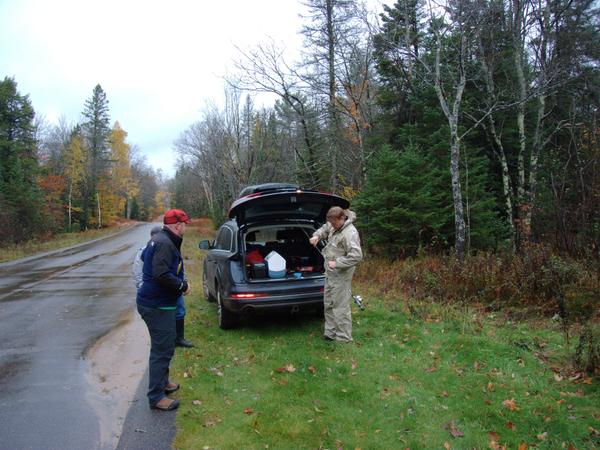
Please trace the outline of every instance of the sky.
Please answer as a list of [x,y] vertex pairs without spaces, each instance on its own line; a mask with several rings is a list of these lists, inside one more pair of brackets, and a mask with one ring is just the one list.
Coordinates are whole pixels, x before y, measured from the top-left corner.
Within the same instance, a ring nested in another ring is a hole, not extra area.
[[112,122],[117,121],[128,134],[128,143],[136,146],[151,166],[172,177],[176,158],[173,145],[181,133],[201,118],[202,110],[211,102],[219,103],[224,91],[223,75],[233,70],[233,61],[238,54],[236,48],[248,49],[269,39],[286,48],[291,61],[297,54],[303,40],[298,33],[302,24],[301,12],[303,8],[300,0],[101,0],[0,0],[0,80],[7,76],[15,79],[20,94],[29,96],[36,113],[53,125],[62,117],[73,124],[80,121],[86,99],[90,98],[95,85],[100,84],[107,95]]

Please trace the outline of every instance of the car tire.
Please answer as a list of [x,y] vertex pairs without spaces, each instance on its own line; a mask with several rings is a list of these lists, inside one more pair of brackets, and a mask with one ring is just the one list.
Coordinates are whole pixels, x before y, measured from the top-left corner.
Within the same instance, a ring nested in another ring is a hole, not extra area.
[[218,324],[221,329],[231,329],[236,327],[239,321],[238,316],[234,313],[226,309],[223,304],[221,291],[217,285],[217,308]]
[[208,302],[215,302],[216,298],[211,294],[208,284],[206,273],[203,273],[203,291],[204,299]]

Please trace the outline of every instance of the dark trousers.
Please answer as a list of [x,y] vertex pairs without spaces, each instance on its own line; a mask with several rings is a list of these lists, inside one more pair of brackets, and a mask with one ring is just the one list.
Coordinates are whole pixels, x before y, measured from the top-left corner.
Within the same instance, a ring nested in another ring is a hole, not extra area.
[[163,310],[137,305],[138,311],[148,328],[151,340],[151,346],[149,360],[149,389],[147,394],[150,405],[154,405],[165,396],[164,390],[169,381],[169,368],[170,362],[174,354],[176,334],[175,318],[176,310]]

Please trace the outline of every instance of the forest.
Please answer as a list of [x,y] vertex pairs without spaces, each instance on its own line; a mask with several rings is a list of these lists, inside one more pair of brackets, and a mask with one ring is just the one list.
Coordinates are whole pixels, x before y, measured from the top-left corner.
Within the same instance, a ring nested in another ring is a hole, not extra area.
[[[18,81],[7,76],[0,83],[0,223],[4,230],[0,242],[8,243],[75,230],[104,227],[119,219],[149,220],[169,206],[183,208],[195,216],[208,216],[219,222],[240,190],[246,185],[272,181],[297,182],[305,188],[332,192],[350,199],[358,217],[364,243],[370,254],[395,259],[422,254],[452,254],[461,259],[482,251],[516,253],[531,243],[541,244],[561,255],[598,262],[600,255],[600,155],[598,117],[600,97],[600,34],[598,5],[591,0],[521,1],[447,1],[401,0],[375,13],[356,0],[305,0],[306,14],[302,19],[303,50],[297,60],[286,60],[285,50],[269,39],[251,48],[240,48],[225,82],[225,101],[204,108],[173,144],[178,156],[176,175],[171,179],[151,168],[110,112],[108,95],[98,83],[83,105],[80,123],[47,124],[37,118],[30,98],[18,91]],[[261,94],[274,99],[271,105],[255,106]]]

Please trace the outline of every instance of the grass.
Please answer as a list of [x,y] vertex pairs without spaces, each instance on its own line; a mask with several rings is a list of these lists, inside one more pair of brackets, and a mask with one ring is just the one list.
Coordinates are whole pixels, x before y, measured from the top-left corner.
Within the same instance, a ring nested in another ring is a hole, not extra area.
[[127,226],[130,224],[118,225],[120,226],[100,229],[92,229],[85,231],[60,234],[47,239],[35,239],[17,244],[12,244],[0,247],[0,262],[4,262],[22,258],[42,252],[63,248],[89,241],[112,234],[122,229],[122,226]]
[[559,332],[559,325],[551,321],[505,322],[499,315],[483,314],[467,308],[439,306],[423,303],[408,310],[402,300],[379,299],[365,286],[356,286],[359,293],[369,292],[366,311],[353,310],[355,344],[337,344],[323,341],[321,316],[265,317],[228,332],[217,328],[215,304],[205,302],[201,293],[201,260],[204,254],[197,249],[198,240],[211,234],[205,223],[199,228],[189,226],[184,243],[184,255],[194,291],[187,300],[186,337],[197,344],[193,349],[178,350],[172,366],[172,378],[181,385],[175,449],[330,449],[529,448],[596,448],[600,446],[600,391],[597,380],[568,370],[572,350]]

